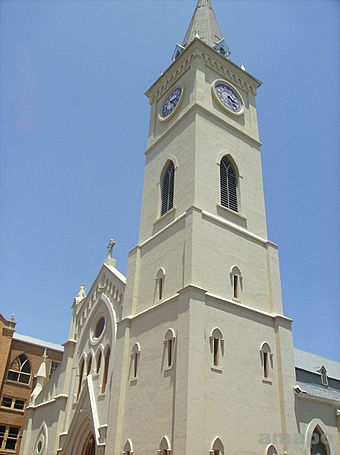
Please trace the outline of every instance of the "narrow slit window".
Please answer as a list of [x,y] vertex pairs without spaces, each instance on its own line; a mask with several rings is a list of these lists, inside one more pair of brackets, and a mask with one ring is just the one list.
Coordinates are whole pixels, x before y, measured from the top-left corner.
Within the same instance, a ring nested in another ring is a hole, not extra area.
[[131,353],[131,357],[130,374],[130,379],[132,380],[137,380],[139,362],[140,350],[140,346],[138,342],[136,342],[133,346]]
[[80,395],[82,383],[83,376],[84,370],[84,359],[82,359],[80,368],[79,373],[79,381],[78,385],[77,400],[78,400]]
[[172,358],[173,344],[173,340],[171,339],[167,341],[168,347],[168,361],[167,363],[169,368],[172,364]]
[[213,362],[214,366],[218,366],[219,364],[219,340],[218,338],[214,338],[213,341]]
[[233,275],[233,294],[234,298],[238,298],[239,296],[238,288],[239,286],[239,276],[237,275]]
[[101,393],[105,393],[107,383],[109,366],[110,356],[110,348],[108,348],[106,352],[104,366],[103,380],[102,382]]
[[162,300],[163,292],[163,277],[162,277],[160,278],[159,279],[159,284],[158,288],[159,294],[159,300]]
[[138,367],[138,353],[136,353],[134,354],[133,369],[133,377],[135,378],[137,377]]
[[264,352],[263,355],[263,365],[264,373],[264,377],[267,378],[269,377],[268,364],[268,352]]

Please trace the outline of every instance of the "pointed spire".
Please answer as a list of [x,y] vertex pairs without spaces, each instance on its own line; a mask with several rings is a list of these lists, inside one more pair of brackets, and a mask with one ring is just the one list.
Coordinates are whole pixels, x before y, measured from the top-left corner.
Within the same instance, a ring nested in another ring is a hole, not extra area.
[[198,35],[200,39],[210,46],[213,47],[224,38],[220,29],[215,15],[212,7],[211,0],[198,0],[196,8],[183,42],[183,46],[185,47]]

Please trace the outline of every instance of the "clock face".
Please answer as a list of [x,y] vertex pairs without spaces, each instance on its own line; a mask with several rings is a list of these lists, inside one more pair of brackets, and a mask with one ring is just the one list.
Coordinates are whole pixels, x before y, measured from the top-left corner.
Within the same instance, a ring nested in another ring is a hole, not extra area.
[[160,114],[161,119],[167,119],[174,111],[178,105],[182,95],[183,90],[181,87],[177,87],[173,90],[172,90],[163,103]]
[[243,107],[243,103],[241,98],[239,94],[231,86],[226,83],[222,81],[219,81],[214,84],[214,91],[215,95],[219,101],[225,108],[233,113],[238,114],[242,113]]

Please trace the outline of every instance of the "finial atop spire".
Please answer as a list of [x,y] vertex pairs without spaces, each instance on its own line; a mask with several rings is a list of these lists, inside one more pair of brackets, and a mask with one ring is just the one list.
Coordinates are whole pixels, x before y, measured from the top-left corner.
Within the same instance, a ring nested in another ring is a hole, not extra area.
[[115,266],[116,262],[115,259],[112,258],[112,255],[113,249],[116,244],[115,240],[111,239],[110,238],[108,245],[107,244],[108,255],[105,261],[104,260],[105,264]]
[[195,11],[190,23],[189,27],[187,31],[183,43],[184,48],[198,35],[200,39],[210,46],[214,48],[223,38],[222,34],[212,7],[211,0],[198,0]]
[[108,253],[108,258],[112,258],[112,253],[113,249],[116,244],[115,240],[111,239],[110,240],[107,247]]

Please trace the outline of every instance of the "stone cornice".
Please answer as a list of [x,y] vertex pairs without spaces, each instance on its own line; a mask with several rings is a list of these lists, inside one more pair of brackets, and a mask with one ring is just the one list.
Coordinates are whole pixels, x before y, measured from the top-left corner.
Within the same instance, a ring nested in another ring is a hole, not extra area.
[[203,58],[206,64],[212,69],[217,72],[223,77],[227,77],[241,88],[251,91],[255,96],[257,88],[261,86],[261,82],[229,60],[226,59],[221,55],[215,51],[208,45],[198,38],[195,38],[185,50],[164,72],[151,86],[144,94],[149,98],[151,104],[162,96],[189,68],[193,59],[197,57]]

